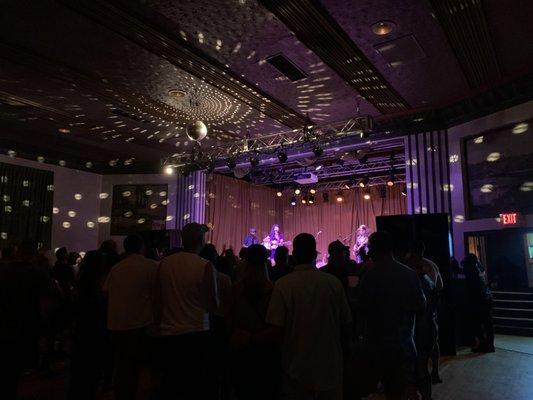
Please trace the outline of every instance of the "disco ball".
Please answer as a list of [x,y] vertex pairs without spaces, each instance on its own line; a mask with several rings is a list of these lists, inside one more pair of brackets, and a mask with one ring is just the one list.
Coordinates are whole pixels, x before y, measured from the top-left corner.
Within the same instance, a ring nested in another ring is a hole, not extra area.
[[207,131],[208,131],[207,127],[203,122],[198,120],[186,126],[186,133],[190,140],[200,141],[203,139],[207,136]]

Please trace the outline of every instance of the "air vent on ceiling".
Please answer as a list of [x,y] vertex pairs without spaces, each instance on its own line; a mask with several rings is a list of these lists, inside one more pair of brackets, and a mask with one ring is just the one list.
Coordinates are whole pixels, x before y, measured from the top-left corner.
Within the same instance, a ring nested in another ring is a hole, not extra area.
[[265,58],[267,59],[265,60],[273,66],[283,74],[290,80],[294,82],[302,79],[307,77],[307,74],[304,72],[290,60],[280,53],[276,55]]
[[408,62],[423,58],[426,56],[423,50],[416,39],[413,35],[410,35],[375,45],[375,48],[391,66],[396,67],[404,64]]

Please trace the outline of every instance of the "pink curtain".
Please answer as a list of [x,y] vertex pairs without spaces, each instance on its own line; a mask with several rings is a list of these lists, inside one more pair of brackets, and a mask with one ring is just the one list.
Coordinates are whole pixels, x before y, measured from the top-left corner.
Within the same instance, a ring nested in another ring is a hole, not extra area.
[[[322,257],[327,256],[327,247],[330,242],[339,239],[346,239],[345,243],[351,247],[354,243],[353,233],[359,225],[364,224],[368,226],[371,232],[375,230],[375,216],[407,214],[406,199],[402,194],[400,186],[387,187],[385,197],[381,198],[379,188],[375,187],[370,188],[371,200],[363,199],[363,189],[343,190],[344,202],[336,202],[336,192],[329,192],[329,202],[323,202],[322,192],[317,193],[314,205],[304,205],[299,203],[295,206],[289,205],[290,193],[285,193],[280,199],[276,195],[276,191],[268,187],[258,186],[242,181],[219,175],[213,175],[208,179],[207,192],[207,221],[212,229],[209,234],[209,240],[220,250],[224,247],[233,247],[237,252],[241,245],[244,237],[251,227],[255,227],[260,237],[266,236],[274,223],[279,224],[286,240],[292,240],[298,233],[305,232],[313,234],[317,239],[317,245]],[[298,196],[299,202],[302,196]]]

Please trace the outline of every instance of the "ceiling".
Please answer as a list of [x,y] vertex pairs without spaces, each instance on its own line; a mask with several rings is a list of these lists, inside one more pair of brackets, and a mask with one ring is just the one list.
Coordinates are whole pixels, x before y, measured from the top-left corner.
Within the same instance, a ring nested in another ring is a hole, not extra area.
[[[246,138],[255,139],[303,128],[307,115],[315,125],[337,127],[339,122],[360,115],[371,115],[378,126],[394,127],[401,135],[413,127],[400,122],[421,112],[434,114],[446,108],[438,122],[445,125],[465,112],[454,104],[531,76],[533,65],[533,30],[528,28],[533,14],[533,2],[525,0],[430,0],[387,1],[383,0],[227,0],[205,1],[181,0],[38,0],[0,0],[0,151],[30,158],[42,157],[48,162],[106,173],[151,172],[160,168],[160,161],[174,155],[188,154],[198,145],[187,138],[185,126],[198,119],[208,124],[209,134],[201,143],[201,152],[220,154]],[[270,57],[282,54],[306,77],[294,83],[267,61]],[[386,36],[376,36],[370,26],[380,21],[391,21],[395,28]],[[490,109],[508,104],[495,96]],[[325,152],[332,160],[339,155]]]

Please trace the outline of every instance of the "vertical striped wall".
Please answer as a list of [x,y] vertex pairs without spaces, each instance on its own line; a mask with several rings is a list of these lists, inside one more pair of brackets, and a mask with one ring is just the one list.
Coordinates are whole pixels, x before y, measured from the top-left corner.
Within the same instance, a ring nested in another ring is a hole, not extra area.
[[448,134],[446,130],[441,130],[414,134],[409,134],[406,138],[406,170],[408,213],[413,214],[446,212],[452,215],[451,204],[449,157]]
[[176,224],[176,228],[179,232],[185,224],[192,222],[205,223],[205,211],[206,189],[206,174],[202,171],[196,171],[185,177],[177,177],[176,200],[176,213],[175,218]]

